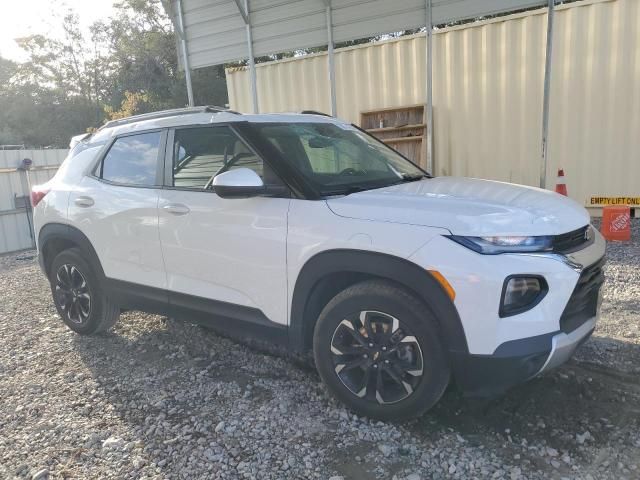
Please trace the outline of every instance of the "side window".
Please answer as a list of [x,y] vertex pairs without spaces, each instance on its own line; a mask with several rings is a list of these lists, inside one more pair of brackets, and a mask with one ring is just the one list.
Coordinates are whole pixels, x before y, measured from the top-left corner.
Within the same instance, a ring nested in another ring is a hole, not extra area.
[[177,129],[174,136],[173,153],[173,166],[172,185],[176,187],[198,189],[210,188],[213,179],[217,174],[230,170],[243,167],[252,169],[267,183],[265,176],[265,168],[261,159],[252,152],[248,148],[237,136],[230,127],[224,126],[217,127],[204,127]]
[[156,185],[156,175],[158,163],[158,154],[161,136],[161,132],[149,132],[118,138],[111,147],[102,162],[101,178],[114,182],[127,185],[150,186]]

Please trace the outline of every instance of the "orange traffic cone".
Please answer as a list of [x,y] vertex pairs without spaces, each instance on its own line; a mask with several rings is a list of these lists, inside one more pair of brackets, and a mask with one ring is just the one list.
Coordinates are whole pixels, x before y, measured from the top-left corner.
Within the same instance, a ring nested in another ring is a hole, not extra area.
[[567,188],[565,182],[564,175],[564,171],[561,167],[558,171],[557,184],[556,182],[555,192],[565,196],[567,196]]
[[603,209],[603,214],[601,226],[601,232],[606,239],[610,241],[629,241],[631,237],[630,224],[630,206],[605,206]]

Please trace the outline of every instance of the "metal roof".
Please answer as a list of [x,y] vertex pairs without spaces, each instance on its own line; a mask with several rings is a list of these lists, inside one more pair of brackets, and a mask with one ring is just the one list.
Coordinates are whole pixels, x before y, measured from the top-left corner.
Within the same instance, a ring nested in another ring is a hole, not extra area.
[[[424,27],[426,15],[426,0],[249,0],[247,21],[251,28],[254,55],[259,56],[305,48],[327,45],[327,28],[326,7],[330,3],[332,18],[333,42],[341,42],[386,33]],[[199,68],[248,58],[247,37],[243,0],[181,0],[186,44],[190,68]],[[545,0],[432,0],[432,23],[436,25],[444,23],[546,4]],[[179,0],[164,0],[164,5],[179,30]],[[179,53],[182,62],[183,53]]]

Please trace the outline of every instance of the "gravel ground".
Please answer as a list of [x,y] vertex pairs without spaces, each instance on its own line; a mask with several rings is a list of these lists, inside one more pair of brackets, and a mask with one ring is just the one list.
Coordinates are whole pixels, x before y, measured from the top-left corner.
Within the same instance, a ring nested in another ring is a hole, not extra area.
[[125,313],[113,332],[97,337],[81,337],[68,330],[56,315],[47,285],[31,251],[0,259],[0,478],[157,478],[358,479],[523,478],[640,479],[640,222],[634,221],[633,243],[608,245],[607,279],[601,321],[593,338],[583,345],[572,362],[485,405],[466,400],[451,389],[436,408],[422,418],[401,424],[376,422],[352,415],[328,395],[314,370],[302,363],[224,338],[198,327],[136,312]]

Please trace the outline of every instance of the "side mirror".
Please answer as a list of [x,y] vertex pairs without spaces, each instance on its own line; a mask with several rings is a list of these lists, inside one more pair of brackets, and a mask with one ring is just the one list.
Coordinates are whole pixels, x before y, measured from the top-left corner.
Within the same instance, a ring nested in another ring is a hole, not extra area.
[[263,194],[266,190],[265,186],[261,178],[252,170],[248,168],[238,168],[233,170],[227,171],[216,176],[213,181],[213,189],[216,194],[223,198],[244,198],[256,196]]

